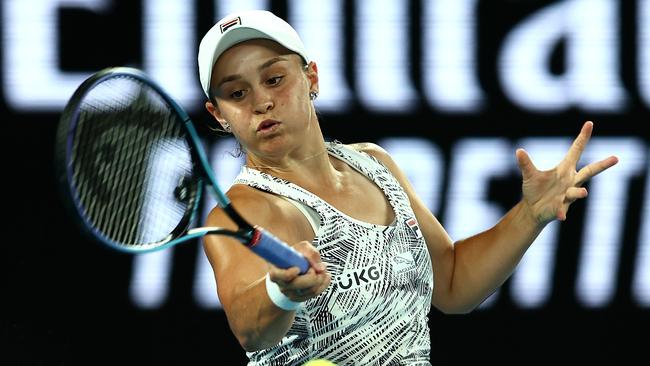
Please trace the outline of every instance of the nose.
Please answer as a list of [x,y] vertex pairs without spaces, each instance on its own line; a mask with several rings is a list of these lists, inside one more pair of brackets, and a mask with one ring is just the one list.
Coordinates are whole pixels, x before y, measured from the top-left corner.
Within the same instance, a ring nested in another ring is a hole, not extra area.
[[254,110],[256,114],[263,114],[273,109],[274,105],[271,97],[268,92],[262,91],[258,91],[256,94],[255,102],[254,106]]

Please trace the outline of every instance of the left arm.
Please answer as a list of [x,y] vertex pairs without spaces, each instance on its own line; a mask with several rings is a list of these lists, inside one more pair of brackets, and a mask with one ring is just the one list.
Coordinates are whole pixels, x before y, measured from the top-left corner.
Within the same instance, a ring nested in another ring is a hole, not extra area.
[[384,150],[375,145],[365,144],[359,148],[380,160],[391,170],[406,192],[425,238],[432,262],[435,284],[432,300],[433,305],[445,313],[465,313],[471,311],[508,279],[528,248],[547,224],[555,219],[564,221],[570,204],[576,200],[587,196],[587,191],[582,186],[587,180],[617,163],[617,157],[611,157],[588,165],[576,172],[576,165],[591,135],[593,124],[587,121],[566,156],[557,167],[548,171],[538,171],[524,149],[518,149],[516,155],[523,179],[522,188],[523,198],[492,228],[454,243],[440,223],[417,195],[406,176]]

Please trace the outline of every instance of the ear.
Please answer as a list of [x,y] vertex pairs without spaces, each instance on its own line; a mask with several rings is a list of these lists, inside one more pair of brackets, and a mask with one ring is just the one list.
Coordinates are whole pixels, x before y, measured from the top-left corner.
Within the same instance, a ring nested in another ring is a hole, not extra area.
[[311,61],[306,67],[305,71],[307,78],[310,82],[310,86],[309,91],[314,91],[318,93],[319,91],[319,81],[317,64],[315,62]]
[[224,124],[226,121],[223,117],[218,106],[211,101],[206,101],[205,106],[207,110],[213,117],[221,126],[224,130],[225,129]]

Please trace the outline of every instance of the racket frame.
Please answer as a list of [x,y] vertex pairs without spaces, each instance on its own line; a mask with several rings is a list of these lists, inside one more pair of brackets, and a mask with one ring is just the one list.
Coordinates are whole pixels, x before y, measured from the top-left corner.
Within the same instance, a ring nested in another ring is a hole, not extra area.
[[[297,266],[302,274],[311,266],[304,256],[260,226],[253,226],[241,217],[225,194],[219,189],[216,178],[209,164],[198,134],[189,116],[181,106],[141,70],[127,67],[112,67],[97,72],[82,83],[77,89],[64,109],[58,131],[55,155],[56,168],[65,203],[74,213],[83,231],[93,239],[120,251],[131,253],[142,253],[165,249],[180,243],[211,234],[226,235],[235,238],[254,252],[274,264],[282,268]],[[131,77],[151,87],[175,110],[188,136],[187,140],[192,160],[193,170],[196,174],[192,176],[196,181],[196,198],[190,210],[186,210],[183,218],[168,237],[159,242],[142,245],[124,245],[108,239],[102,234],[82,215],[75,201],[76,197],[70,177],[71,160],[69,156],[75,131],[70,129],[72,123],[76,123],[80,103],[88,91],[104,80],[120,76]],[[237,231],[216,227],[190,228],[195,221],[204,186],[204,179],[208,184],[218,204],[235,223],[238,227]]]
[[[92,75],[79,86],[67,104],[61,116],[57,133],[57,143],[55,149],[55,164],[59,189],[64,200],[64,204],[68,210],[75,213],[75,221],[86,235],[122,252],[133,253],[145,253],[165,249],[180,243],[198,238],[210,234],[226,235],[237,239],[246,245],[250,245],[254,237],[255,228],[242,218],[232,207],[229,198],[216,186],[216,179],[209,165],[207,157],[201,146],[201,140],[187,112],[155,82],[140,70],[128,67],[110,67],[102,70]],[[70,126],[78,120],[80,109],[80,102],[95,86],[108,79],[120,76],[125,76],[133,78],[153,88],[176,113],[180,119],[185,130],[196,180],[196,199],[192,206],[187,212],[174,230],[163,240],[149,244],[127,245],[111,240],[97,230],[80,211],[80,207],[76,202],[74,183],[71,179],[72,160],[69,158],[72,151],[72,144],[77,126]],[[237,225],[239,230],[235,231],[217,227],[206,227],[190,229],[195,222],[204,189],[206,185],[210,187],[210,191],[218,204]]]

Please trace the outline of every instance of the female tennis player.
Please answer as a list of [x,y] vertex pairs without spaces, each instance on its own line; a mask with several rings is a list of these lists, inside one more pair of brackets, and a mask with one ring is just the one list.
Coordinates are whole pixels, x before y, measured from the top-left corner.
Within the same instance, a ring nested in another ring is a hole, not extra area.
[[[227,195],[246,220],[264,227],[294,247],[308,259],[311,268],[301,275],[296,267],[285,270],[275,268],[231,238],[213,235],[205,238],[205,249],[214,271],[219,296],[233,332],[249,356],[251,365],[277,365],[302,364],[311,359],[326,359],[340,365],[395,364],[429,364],[430,346],[428,319],[431,304],[445,313],[465,313],[472,310],[504,283],[541,230],[552,220],[565,220],[571,203],[588,195],[583,183],[617,163],[613,156],[576,170],[576,165],[592,133],[593,123],[586,122],[564,159],[551,171],[539,171],[522,148],[515,152],[523,178],[522,199],[492,228],[455,243],[418,196],[404,174],[383,148],[368,142],[348,145],[324,140],[313,104],[319,90],[319,76],[316,63],[310,60],[297,33],[290,25],[267,11],[247,11],[225,17],[206,33],[200,45],[198,59],[201,84],[207,97],[206,108],[224,130],[232,133],[245,153],[245,165]],[[218,207],[208,217],[209,226],[237,227]]]

